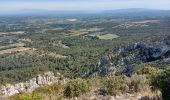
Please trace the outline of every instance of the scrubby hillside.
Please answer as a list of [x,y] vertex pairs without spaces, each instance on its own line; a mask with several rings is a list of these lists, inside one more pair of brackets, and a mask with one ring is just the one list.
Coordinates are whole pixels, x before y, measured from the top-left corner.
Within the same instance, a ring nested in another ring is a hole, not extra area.
[[[169,65],[170,53],[169,36],[166,36],[161,40],[156,41],[152,44],[141,42],[128,44],[128,45],[106,53],[100,58],[98,64],[93,64],[89,70],[84,74],[83,79],[79,78],[75,79],[69,79],[66,84],[56,84],[57,82],[53,81],[51,85],[45,84],[40,87],[35,88],[31,93],[26,91],[15,95],[8,98],[11,100],[26,100],[27,97],[30,100],[46,100],[48,99],[53,100],[58,99],[56,100],[68,99],[91,100],[95,99],[114,100],[121,100],[125,99],[136,100],[169,100],[169,76],[170,71],[169,70],[170,66]],[[49,80],[52,78],[48,78]]]
[[157,100],[162,99],[169,100],[169,81],[170,51],[170,18],[168,13],[169,11],[164,12],[155,10],[146,13],[146,11],[138,13],[131,12],[131,14],[125,13],[108,13],[88,14],[50,15],[24,15],[26,16],[8,15],[0,16],[0,92],[1,98],[9,100],[49,100],[78,99],[82,100],[105,99],[119,100],[128,99],[132,100],[135,99],[150,99]]

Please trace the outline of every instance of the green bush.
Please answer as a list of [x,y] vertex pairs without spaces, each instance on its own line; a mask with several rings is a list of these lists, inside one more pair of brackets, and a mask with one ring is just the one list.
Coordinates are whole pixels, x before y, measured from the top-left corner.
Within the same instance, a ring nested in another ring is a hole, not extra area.
[[128,82],[127,80],[127,84],[129,88],[130,92],[136,92],[134,93],[143,91],[146,91],[144,90],[149,88],[148,82],[150,81],[145,77],[147,76],[141,75],[135,75],[131,77],[130,78]]
[[153,82],[153,86],[154,85],[160,89],[162,93],[163,100],[170,100],[170,68],[166,69],[164,69],[166,70],[162,72],[154,78]]
[[106,82],[104,82],[104,84],[103,88],[106,93],[110,95],[115,95],[122,92],[127,90],[127,85],[125,83],[124,79],[121,77],[114,77],[111,79],[106,80]]
[[131,77],[121,76],[115,76],[111,78],[110,78],[104,82],[104,84],[102,88],[102,90],[105,90],[103,91],[107,93],[105,94],[113,95],[117,95],[117,94],[130,92],[134,93],[144,91],[144,89],[149,88],[149,85],[147,83],[147,78],[146,80],[145,76],[144,76],[135,75]]
[[48,85],[41,87],[40,87],[36,89],[31,93],[23,93],[17,94],[9,98],[9,100],[45,100],[43,99],[44,97],[49,100],[53,100],[55,98],[57,100],[61,100],[63,96],[63,91],[64,87],[61,85],[54,84],[52,85]]
[[51,85],[47,85],[43,87],[40,87],[34,90],[36,91],[33,92],[38,93],[44,94],[48,96],[49,100],[52,100],[52,98],[55,94],[57,97],[62,97],[63,95],[63,88],[65,88],[61,85],[55,84]]
[[13,100],[42,100],[42,96],[33,92],[34,93],[28,93],[18,94],[13,96],[8,99]]
[[70,98],[73,97],[77,97],[82,94],[87,92],[90,91],[90,86],[89,81],[81,79],[77,79],[70,81],[65,87],[65,88],[64,92],[65,96]]
[[146,66],[142,68],[137,71],[138,74],[144,74],[153,75],[157,75],[155,74],[159,71],[158,68],[153,67],[149,66]]

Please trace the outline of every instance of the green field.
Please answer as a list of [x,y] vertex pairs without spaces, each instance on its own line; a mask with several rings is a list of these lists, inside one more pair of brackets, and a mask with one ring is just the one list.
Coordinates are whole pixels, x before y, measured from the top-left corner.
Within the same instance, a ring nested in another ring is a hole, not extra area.
[[120,37],[118,35],[114,34],[105,34],[103,35],[99,35],[97,36],[99,39],[110,40]]

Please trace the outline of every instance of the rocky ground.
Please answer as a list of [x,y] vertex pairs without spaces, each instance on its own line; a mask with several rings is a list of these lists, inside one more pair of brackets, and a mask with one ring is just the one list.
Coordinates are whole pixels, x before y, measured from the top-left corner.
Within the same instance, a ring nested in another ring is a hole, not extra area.
[[[115,96],[111,96],[104,94],[100,93],[102,92],[97,91],[93,91],[93,92],[86,95],[83,95],[77,98],[77,97],[71,99],[71,100],[162,100],[161,93],[160,91],[153,92],[150,90],[147,91],[139,93],[130,93],[120,94]],[[70,100],[70,99],[66,99],[66,100]]]

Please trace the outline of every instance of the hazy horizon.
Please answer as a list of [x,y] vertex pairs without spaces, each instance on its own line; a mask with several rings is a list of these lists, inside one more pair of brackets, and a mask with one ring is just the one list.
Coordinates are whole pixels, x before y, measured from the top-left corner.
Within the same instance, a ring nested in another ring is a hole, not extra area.
[[94,11],[111,10],[122,9],[137,8],[152,9],[169,10],[170,10],[170,0],[1,0],[0,3],[0,10],[3,11],[24,10],[22,9],[35,9],[52,10],[67,10],[65,11],[71,10],[78,11],[82,10],[87,11],[91,10]]

